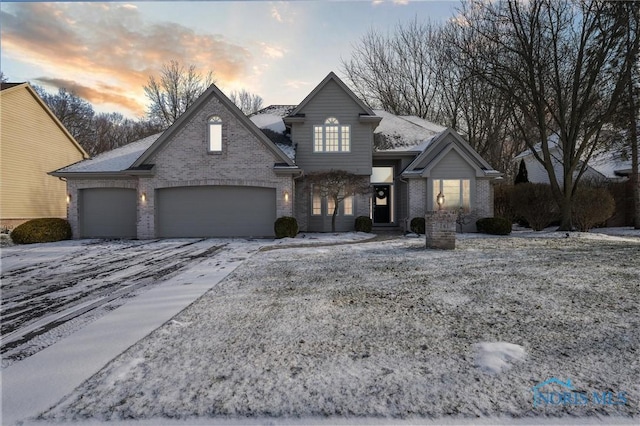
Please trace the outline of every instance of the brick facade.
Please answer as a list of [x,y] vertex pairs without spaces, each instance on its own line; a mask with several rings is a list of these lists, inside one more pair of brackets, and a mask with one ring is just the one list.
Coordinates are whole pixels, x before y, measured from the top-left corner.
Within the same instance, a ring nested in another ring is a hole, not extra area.
[[[276,188],[276,216],[293,216],[294,190],[293,178],[289,176],[278,176],[274,171],[274,163],[278,161],[268,147],[259,139],[215,97],[211,97],[172,137],[169,141],[150,157],[145,163],[155,164],[155,172],[153,176],[141,176],[128,179],[68,179],[68,190],[71,195],[68,216],[74,235],[79,237],[79,219],[78,190],[89,188],[131,188],[137,190],[137,234],[140,239],[156,238],[155,198],[157,189],[172,187],[211,185],[244,186]],[[223,148],[221,153],[209,153],[208,148],[207,119],[213,115],[221,117],[223,124]],[[289,193],[289,199],[285,201],[285,193]]]

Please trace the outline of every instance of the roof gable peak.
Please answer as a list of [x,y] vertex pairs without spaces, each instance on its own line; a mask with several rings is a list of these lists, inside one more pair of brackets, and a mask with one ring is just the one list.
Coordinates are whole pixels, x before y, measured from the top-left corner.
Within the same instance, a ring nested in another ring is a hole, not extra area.
[[304,108],[329,82],[333,81],[364,111],[365,115],[375,116],[374,111],[361,100],[332,70],[304,99],[290,114],[291,117],[301,113]]

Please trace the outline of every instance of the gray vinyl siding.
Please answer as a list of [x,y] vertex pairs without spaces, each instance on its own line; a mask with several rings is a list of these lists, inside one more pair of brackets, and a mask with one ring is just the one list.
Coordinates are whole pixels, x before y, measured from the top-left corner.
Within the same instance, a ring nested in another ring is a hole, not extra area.
[[[366,112],[357,103],[334,82],[330,81],[300,112],[305,115],[305,123],[293,123],[292,128],[292,138],[297,143],[296,158],[296,164],[307,172],[335,169],[345,170],[360,175],[371,175],[373,138],[372,125],[359,123],[359,115]],[[351,129],[351,152],[313,153],[313,131],[314,125],[322,125],[328,117],[336,117],[341,125],[349,125]]]
[[435,178],[446,179],[450,179],[475,178],[475,170],[462,156],[452,149],[439,161],[437,165],[432,168],[430,175]]

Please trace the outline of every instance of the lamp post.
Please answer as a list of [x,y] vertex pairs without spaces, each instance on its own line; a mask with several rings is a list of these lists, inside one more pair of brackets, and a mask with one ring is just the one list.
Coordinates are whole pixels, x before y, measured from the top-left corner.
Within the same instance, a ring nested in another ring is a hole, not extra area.
[[440,191],[436,199],[438,206],[438,210],[441,210],[443,205],[444,205],[445,200],[445,196],[443,195],[442,191]]

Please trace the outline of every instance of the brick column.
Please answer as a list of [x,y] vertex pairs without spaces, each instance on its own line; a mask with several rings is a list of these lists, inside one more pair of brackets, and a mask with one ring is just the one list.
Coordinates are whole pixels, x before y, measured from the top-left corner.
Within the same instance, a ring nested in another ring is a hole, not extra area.
[[455,249],[456,227],[456,223],[457,213],[453,211],[430,211],[425,214],[425,224],[426,248],[451,250]]

